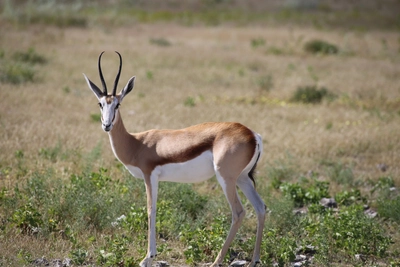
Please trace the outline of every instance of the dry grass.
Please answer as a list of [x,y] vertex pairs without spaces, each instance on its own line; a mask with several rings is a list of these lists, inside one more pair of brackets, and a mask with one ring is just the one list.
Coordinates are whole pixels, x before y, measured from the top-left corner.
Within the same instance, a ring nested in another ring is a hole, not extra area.
[[[137,76],[135,91],[123,104],[123,116],[128,129],[134,132],[154,128],[179,128],[205,121],[240,121],[262,134],[266,143],[266,149],[263,164],[279,159],[285,151],[291,153],[306,170],[325,158],[357,161],[357,170],[368,172],[371,177],[378,175],[374,165],[383,162],[389,165],[394,177],[399,171],[397,166],[399,146],[399,107],[400,103],[398,42],[396,33],[369,32],[364,34],[355,34],[351,32],[319,32],[313,29],[281,28],[264,29],[260,28],[200,27],[190,28],[173,25],[138,25],[128,28],[119,28],[109,31],[101,28],[85,29],[59,29],[48,27],[34,26],[23,29],[2,28],[1,44],[6,54],[34,47],[38,53],[46,56],[51,63],[38,69],[42,82],[17,85],[2,84],[1,127],[1,150],[9,153],[2,153],[2,162],[9,162],[14,156],[14,151],[23,150],[27,156],[36,157],[38,149],[54,146],[59,140],[68,148],[79,148],[88,152],[99,142],[104,143],[106,161],[112,159],[107,138],[98,124],[91,122],[89,114],[98,113],[95,99],[84,83],[82,72],[86,73],[92,80],[98,81],[97,66],[97,55],[103,50],[107,51],[103,62],[106,79],[112,84],[118,63],[112,51],[117,50],[124,56],[124,66],[121,78],[121,86],[133,75]],[[320,105],[306,105],[287,103],[297,86],[314,84],[313,75],[317,77],[317,84],[326,87],[339,97],[333,102]],[[352,56],[312,56],[302,51],[302,41],[316,37],[331,41],[342,47],[346,45],[351,47]],[[271,75],[273,86],[269,93],[261,91],[256,79],[264,75]],[[164,38],[173,44],[167,48],[150,44],[151,38]],[[266,47],[252,48],[251,41],[254,37],[266,39]],[[283,48],[285,52],[281,55],[271,55],[266,51],[269,45]],[[193,97],[196,105],[192,108],[184,105],[186,97]],[[382,38],[387,39],[388,49],[381,46]],[[69,93],[63,92],[65,87],[69,88]],[[152,78],[148,79],[148,72],[152,73]]]
[[[99,112],[95,98],[83,80],[82,71],[98,84],[97,57],[102,50],[107,52],[103,57],[103,70],[110,87],[114,79],[118,62],[115,50],[122,54],[124,61],[120,87],[134,74],[137,78],[133,92],[123,101],[122,114],[127,130],[134,132],[155,128],[179,128],[206,121],[236,121],[241,122],[263,135],[265,152],[259,167],[260,174],[264,174],[267,165],[272,165],[290,155],[299,167],[297,171],[305,173],[309,170],[319,171],[323,160],[350,164],[359,180],[375,180],[384,174],[375,166],[381,162],[389,166],[388,172],[400,186],[400,46],[398,32],[369,31],[357,32],[342,30],[319,31],[313,28],[283,27],[189,27],[160,23],[151,25],[140,24],[116,28],[91,27],[87,29],[71,28],[63,29],[37,25],[18,28],[8,25],[0,27],[0,46],[7,56],[16,51],[25,51],[31,47],[48,59],[48,64],[36,69],[40,78],[38,82],[15,85],[1,83],[0,128],[0,168],[17,168],[16,151],[22,150],[29,170],[48,164],[38,156],[40,149],[54,147],[60,142],[64,150],[88,153],[100,143],[103,148],[102,159],[95,162],[95,166],[111,166],[115,163],[107,136],[101,129],[100,124],[92,121],[90,115]],[[315,105],[294,104],[287,102],[297,87],[316,83],[325,87],[338,96],[334,101]],[[302,47],[305,41],[317,38],[337,44],[344,52],[331,56],[311,55],[304,52]],[[72,157],[71,162],[57,162],[53,165],[56,171],[67,176],[75,170],[80,157]],[[15,183],[15,172],[0,174],[0,187]],[[257,81],[268,74],[272,80],[272,87],[268,92],[261,90]],[[167,39],[170,46],[160,46],[150,43],[152,39]],[[264,38],[265,45],[252,48],[251,39]],[[193,98],[195,106],[190,107],[184,103],[188,97]],[[271,47],[280,49],[281,53],[271,53]],[[19,245],[24,243],[24,237],[17,237]],[[53,250],[45,246],[42,250]],[[60,251],[69,249],[61,247]]]

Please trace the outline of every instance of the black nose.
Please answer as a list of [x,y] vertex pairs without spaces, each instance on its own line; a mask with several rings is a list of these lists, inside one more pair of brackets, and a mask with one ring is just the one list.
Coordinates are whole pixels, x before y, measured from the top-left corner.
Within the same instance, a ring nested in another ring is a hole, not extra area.
[[108,132],[109,131],[111,130],[111,124],[107,125],[104,125],[103,123],[104,130]]

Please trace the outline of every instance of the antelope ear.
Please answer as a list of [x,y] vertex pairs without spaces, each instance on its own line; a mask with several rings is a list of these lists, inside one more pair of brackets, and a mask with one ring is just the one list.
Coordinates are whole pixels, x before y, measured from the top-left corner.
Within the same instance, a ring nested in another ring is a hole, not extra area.
[[92,82],[91,82],[85,74],[83,74],[86,81],[89,87],[99,100],[100,100],[100,99],[103,95],[102,91]]
[[134,84],[135,76],[133,76],[127,83],[126,85],[120,93],[121,97],[121,100],[119,101],[123,101],[122,100],[127,94],[131,92],[134,86]]

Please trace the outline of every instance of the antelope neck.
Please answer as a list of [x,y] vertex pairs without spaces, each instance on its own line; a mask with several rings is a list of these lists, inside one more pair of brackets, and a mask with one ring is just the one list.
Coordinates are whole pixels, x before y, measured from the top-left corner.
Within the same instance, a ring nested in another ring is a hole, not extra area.
[[[112,130],[108,133],[110,140],[112,149],[116,157],[125,165],[129,164],[135,156],[135,150],[133,146],[138,142],[135,137],[128,133],[125,127],[120,114],[119,110],[116,111],[116,116]],[[126,147],[129,146],[129,148]]]

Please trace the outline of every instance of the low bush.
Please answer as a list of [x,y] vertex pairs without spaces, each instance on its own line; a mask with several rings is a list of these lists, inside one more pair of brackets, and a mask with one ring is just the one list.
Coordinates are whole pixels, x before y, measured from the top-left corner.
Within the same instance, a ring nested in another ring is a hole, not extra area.
[[301,207],[307,204],[315,203],[319,203],[322,198],[329,197],[329,191],[328,193],[329,186],[328,182],[319,181],[314,179],[310,180],[303,177],[301,184],[297,183],[293,183],[285,182],[280,185],[279,189],[282,191],[283,195],[287,197],[292,200],[297,207]]
[[335,45],[322,40],[312,40],[307,42],[306,42],[304,46],[304,50],[307,52],[315,54],[319,53],[322,54],[337,54],[339,51],[338,47]]
[[320,103],[324,98],[330,95],[327,89],[324,87],[319,88],[315,86],[306,86],[302,87],[298,87],[294,93],[291,99],[291,101],[295,102],[299,102],[303,103],[312,104]]
[[19,84],[29,82],[34,82],[36,79],[36,71],[34,65],[40,64],[44,64],[48,61],[45,57],[37,53],[34,48],[30,48],[26,51],[17,51],[12,55],[11,59],[7,59],[2,50],[0,57],[0,82],[15,84]]
[[[58,179],[56,171],[52,169],[35,171],[13,188],[1,188],[0,193],[0,228],[4,234],[15,232],[34,238],[39,237],[44,240],[55,240],[60,234],[64,242],[71,246],[68,255],[76,265],[98,264],[104,266],[134,266],[145,256],[147,245],[147,212],[144,186],[142,181],[131,178],[129,174],[118,168],[112,171],[121,171],[120,175],[126,175],[127,179],[111,178],[108,170],[102,169],[92,173],[86,166],[81,174],[73,174],[67,179]],[[267,265],[277,264],[281,266],[291,265],[299,251],[309,246],[315,247],[313,253],[316,264],[325,265],[332,262],[341,262],[345,264],[358,264],[355,255],[361,255],[371,262],[383,258],[385,262],[389,257],[397,257],[398,253],[390,250],[391,240],[386,229],[382,224],[398,223],[399,217],[400,198],[392,188],[394,184],[390,176],[380,178],[376,184],[376,193],[380,194],[377,204],[379,217],[371,218],[364,214],[365,197],[356,189],[338,192],[335,197],[339,205],[337,209],[325,208],[318,203],[322,197],[329,197],[329,183],[318,180],[315,174],[311,178],[300,176],[295,183],[283,181],[295,178],[296,167],[288,163],[279,163],[279,168],[268,167],[276,179],[274,187],[261,186],[260,190],[270,190],[264,194],[276,195],[266,201],[270,212],[267,216],[262,244],[261,261]],[[221,204],[224,199],[216,199],[209,195],[203,195],[194,190],[192,184],[160,183],[157,207],[156,227],[158,242],[158,253],[170,257],[171,245],[184,247],[182,254],[189,265],[213,261],[225,240],[230,226],[230,214],[228,210],[221,212]],[[251,257],[255,240],[254,225],[255,221],[252,213],[248,211],[245,222],[234,241],[225,260],[231,262],[233,258],[244,259]],[[62,160],[63,149],[57,144],[50,158],[43,152],[44,159],[52,162]],[[14,156],[24,164],[25,152],[17,151]],[[345,168],[343,164],[325,163],[328,167],[336,166],[337,170]],[[96,147],[87,158],[95,159],[98,152]],[[302,207],[305,212],[308,205],[308,212],[295,213],[293,208]],[[30,258],[37,257],[29,251],[22,252]],[[384,221],[380,218],[390,218]]]
[[150,40],[150,44],[156,45],[157,46],[166,47],[171,46],[171,42],[164,38],[151,38]]
[[29,82],[33,82],[35,77],[36,73],[32,66],[30,66],[18,63],[7,63],[7,62],[3,64],[5,65],[0,66],[0,82],[7,83],[15,84],[19,84]]
[[378,201],[378,213],[383,217],[389,218],[397,222],[398,223],[400,223],[400,195],[391,199],[385,199],[383,198]]
[[265,39],[261,38],[255,38],[251,40],[251,44],[252,48],[256,48],[260,46],[264,46],[266,42],[265,43]]
[[228,218],[224,214],[214,215],[212,223],[205,221],[199,226],[193,229],[188,223],[180,234],[180,239],[186,246],[184,253],[187,263],[192,264],[204,261],[213,261],[221,247],[226,237],[230,226]]
[[391,243],[391,238],[383,230],[379,221],[369,218],[364,214],[363,205],[353,205],[348,207],[341,207],[338,212],[331,210],[327,210],[321,215],[310,217],[302,221],[305,230],[306,228],[308,241],[319,248],[316,256],[316,260],[321,263],[326,264],[339,261],[350,263],[355,263],[355,255],[362,255],[368,259],[372,259],[376,257],[384,257]]
[[38,64],[43,64],[47,63],[47,59],[43,56],[37,53],[34,48],[29,48],[27,51],[23,52],[19,51],[14,53],[12,57],[14,59],[13,60],[26,63],[33,64],[31,65]]

